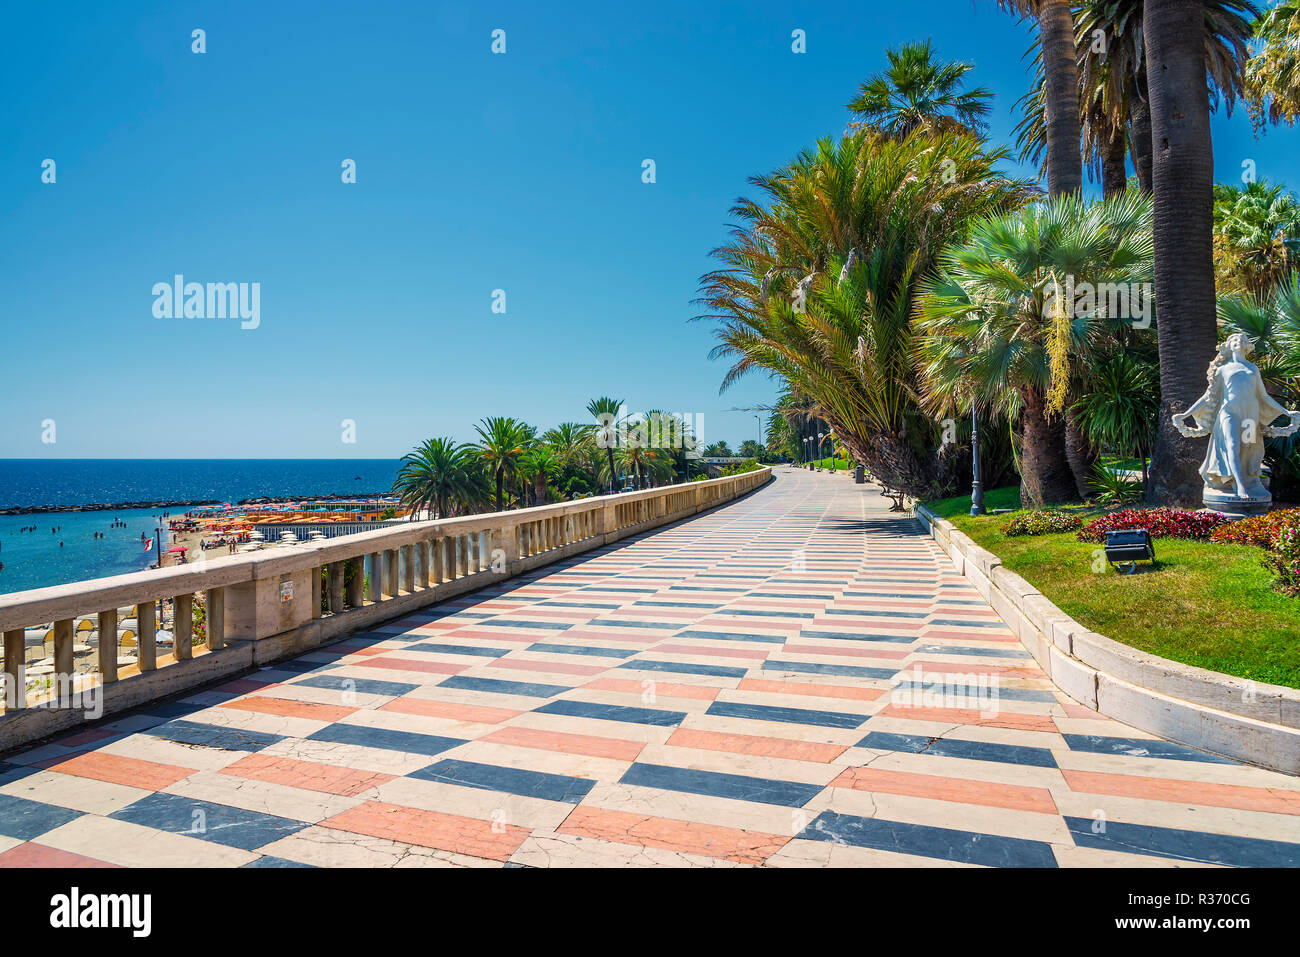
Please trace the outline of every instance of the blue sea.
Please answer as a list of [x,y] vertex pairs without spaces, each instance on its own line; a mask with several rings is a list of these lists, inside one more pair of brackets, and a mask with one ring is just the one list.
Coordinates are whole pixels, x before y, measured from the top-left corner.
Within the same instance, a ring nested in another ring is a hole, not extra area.
[[[0,459],[0,508],[141,501],[206,500],[229,502],[264,496],[356,495],[390,491],[399,463],[395,460],[146,460]],[[156,561],[156,553],[143,550],[141,535],[152,537],[165,509],[147,508],[0,516],[0,594],[142,570]],[[173,517],[185,511],[184,506],[168,509]],[[104,539],[94,539],[93,532],[104,532]],[[26,526],[35,526],[34,532],[19,532]],[[112,527],[115,520],[125,523],[124,527]]]

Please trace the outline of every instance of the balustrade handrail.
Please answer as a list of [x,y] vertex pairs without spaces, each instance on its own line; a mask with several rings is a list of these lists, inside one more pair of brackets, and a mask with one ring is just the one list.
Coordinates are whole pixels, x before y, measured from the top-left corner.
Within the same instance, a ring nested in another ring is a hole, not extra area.
[[[4,713],[0,718],[0,752],[72,726],[87,715],[87,702],[97,701],[113,713],[171,694],[242,673],[523,572],[710,509],[767,483],[771,468],[736,475],[515,510],[405,523],[326,539],[175,566],[0,595],[0,633],[3,637],[3,670],[0,674]],[[27,645],[40,644],[42,657],[49,641],[53,649],[28,676]],[[52,633],[29,639],[28,628],[48,625]]]
[[[112,607],[124,607],[162,595],[198,591],[278,576],[289,572],[427,541],[431,532],[453,535],[515,527],[530,522],[659,498],[690,489],[725,486],[751,473],[712,479],[518,509],[403,523],[399,526],[364,531],[316,542],[302,542],[285,547],[269,541],[265,550],[211,559],[203,556],[199,562],[49,586],[0,595],[0,632]],[[70,610],[69,603],[74,601],[81,610]]]

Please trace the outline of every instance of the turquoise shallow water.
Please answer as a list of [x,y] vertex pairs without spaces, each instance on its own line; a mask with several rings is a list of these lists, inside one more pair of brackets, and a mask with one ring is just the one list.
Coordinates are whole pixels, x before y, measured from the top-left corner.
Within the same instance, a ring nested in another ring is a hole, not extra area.
[[[370,493],[390,490],[399,463],[389,460],[19,460],[0,460],[0,508],[42,505],[74,505],[130,501],[201,500],[235,501],[259,496],[299,496]],[[143,552],[140,534],[153,535],[163,508],[0,516],[0,594],[141,570],[157,560],[153,552]],[[125,528],[110,528],[115,518],[125,522]],[[20,533],[19,528],[35,525],[36,532]],[[101,541],[92,536],[97,530],[105,534]],[[186,510],[179,507],[170,510],[173,516]]]
[[[4,593],[142,570],[157,560],[154,551],[144,552],[140,540],[141,532],[152,537],[162,510],[142,509],[13,516],[0,516],[0,560],[5,565],[0,571],[0,593]],[[126,522],[124,529],[110,527],[115,518]],[[19,528],[36,525],[35,532],[20,533]],[[101,540],[93,539],[93,532],[102,531],[105,537]]]

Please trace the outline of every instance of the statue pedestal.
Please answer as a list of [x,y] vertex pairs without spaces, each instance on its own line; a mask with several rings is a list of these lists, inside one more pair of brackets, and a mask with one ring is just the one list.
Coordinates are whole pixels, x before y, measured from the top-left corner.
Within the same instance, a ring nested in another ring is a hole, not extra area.
[[1236,518],[1241,518],[1264,514],[1269,511],[1272,503],[1271,495],[1242,497],[1232,493],[1223,492],[1206,486],[1203,490],[1203,503],[1206,508]]

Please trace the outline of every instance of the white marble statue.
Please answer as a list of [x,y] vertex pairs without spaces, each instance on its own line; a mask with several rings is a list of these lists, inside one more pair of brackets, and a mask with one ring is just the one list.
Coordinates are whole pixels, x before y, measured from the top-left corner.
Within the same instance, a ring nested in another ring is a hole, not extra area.
[[[1271,494],[1261,481],[1261,469],[1265,448],[1264,437],[1289,435],[1300,428],[1300,411],[1287,410],[1269,396],[1258,368],[1248,359],[1255,349],[1248,336],[1234,333],[1221,345],[1207,372],[1208,384],[1206,391],[1186,412],[1172,416],[1173,425],[1187,438],[1210,436],[1206,457],[1199,470],[1204,481],[1203,500],[1208,508],[1260,508],[1271,503]],[[1288,425],[1275,427],[1271,424],[1282,415],[1288,417]]]

